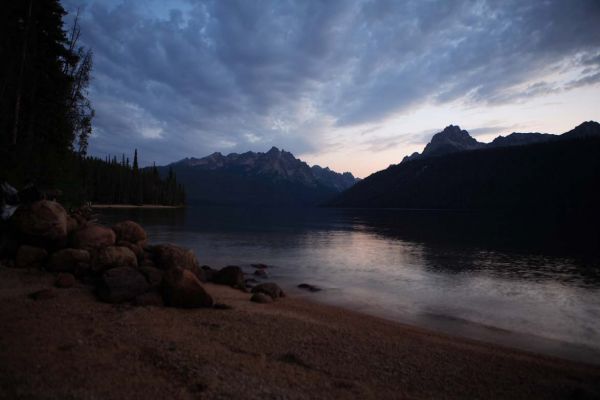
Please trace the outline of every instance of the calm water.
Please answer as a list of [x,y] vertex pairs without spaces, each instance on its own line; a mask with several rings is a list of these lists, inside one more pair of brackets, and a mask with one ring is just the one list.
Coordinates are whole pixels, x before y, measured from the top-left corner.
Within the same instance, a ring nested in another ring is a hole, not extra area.
[[[179,210],[104,210],[101,217],[109,222],[129,217],[143,224],[153,242],[172,242],[194,249],[201,263],[217,267],[234,264],[242,266],[251,273],[250,263],[269,264],[270,278],[296,295],[453,334],[600,364],[600,267],[598,226],[585,217],[586,224],[576,223],[576,218],[569,215],[515,216],[473,214],[456,212],[389,210],[340,210],[318,209],[302,210],[219,208],[190,208]],[[307,293],[295,288],[297,284],[307,282],[325,289],[317,293]]]

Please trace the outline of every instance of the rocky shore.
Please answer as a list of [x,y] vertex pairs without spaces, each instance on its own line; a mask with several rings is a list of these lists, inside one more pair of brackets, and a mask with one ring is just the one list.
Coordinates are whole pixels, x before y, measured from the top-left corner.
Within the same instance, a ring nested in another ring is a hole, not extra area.
[[[600,397],[600,368],[451,337],[328,306],[318,305],[286,296],[276,283],[248,279],[237,265],[218,269],[202,266],[193,252],[173,244],[149,244],[144,229],[133,221],[123,221],[110,227],[98,224],[90,210],[81,209],[68,213],[59,203],[43,199],[20,205],[4,226],[0,282],[0,398],[333,398],[563,398],[583,399]],[[256,278],[264,279],[268,265],[256,264]],[[301,288],[314,291],[316,287],[305,285]]]

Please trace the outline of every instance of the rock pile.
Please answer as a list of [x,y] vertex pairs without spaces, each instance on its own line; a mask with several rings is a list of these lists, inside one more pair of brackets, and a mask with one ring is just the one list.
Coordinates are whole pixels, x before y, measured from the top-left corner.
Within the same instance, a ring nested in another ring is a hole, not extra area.
[[[94,285],[96,294],[100,300],[111,303],[129,302],[139,305],[163,305],[182,308],[213,307],[216,303],[203,286],[203,282],[212,282],[247,291],[243,272],[239,266],[228,266],[220,270],[200,265],[193,251],[171,244],[148,245],[146,231],[134,221],[122,221],[109,228],[97,223],[89,210],[81,209],[68,213],[58,202],[43,199],[20,205],[8,220],[0,227],[11,240],[3,242],[0,251],[0,260],[3,264],[20,268],[34,268],[43,269],[57,274],[55,284],[56,288],[68,288],[80,281]],[[263,283],[252,288],[252,300],[263,303],[285,296],[275,283]],[[31,296],[36,299],[51,298],[55,293],[52,288]]]

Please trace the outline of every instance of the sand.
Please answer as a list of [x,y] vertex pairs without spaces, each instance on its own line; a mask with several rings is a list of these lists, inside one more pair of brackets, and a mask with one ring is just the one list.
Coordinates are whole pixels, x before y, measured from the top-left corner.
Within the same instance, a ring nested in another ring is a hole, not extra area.
[[92,204],[90,208],[97,209],[174,209],[183,208],[186,206],[182,205],[173,206],[165,205],[143,204],[144,205],[122,204]]
[[0,398],[152,399],[157,398],[190,399],[227,399],[231,398],[272,399],[357,398],[362,399],[441,398],[570,399],[600,398],[600,367],[581,364],[448,336],[337,308],[290,297],[268,304],[250,303],[248,294],[226,287],[207,284],[206,288],[218,301],[233,306],[231,310],[203,309],[186,310],[149,306],[111,305],[98,302],[89,286],[81,284],[69,289],[56,289],[57,297],[35,301],[26,295],[39,289],[52,287],[53,275],[35,270],[17,270],[0,267]]

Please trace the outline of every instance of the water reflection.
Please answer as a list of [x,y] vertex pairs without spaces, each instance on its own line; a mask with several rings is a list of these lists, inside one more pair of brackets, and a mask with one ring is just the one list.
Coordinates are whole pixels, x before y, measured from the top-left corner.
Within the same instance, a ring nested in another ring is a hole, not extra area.
[[[533,215],[508,217],[500,214],[390,210],[306,210],[219,208],[192,208],[175,210],[114,210],[102,214],[107,222],[128,218],[136,219],[146,227],[153,242],[174,242],[195,249],[202,263],[217,266],[262,262],[271,265],[272,278],[291,287],[306,281],[327,289],[311,297],[371,313],[480,338],[492,332],[510,332],[513,345],[518,333],[558,340],[571,346],[587,346],[581,353],[600,358],[600,265],[597,231],[588,225],[595,219],[588,216],[585,223],[563,215]],[[525,344],[531,348],[532,341],[524,340]]]

